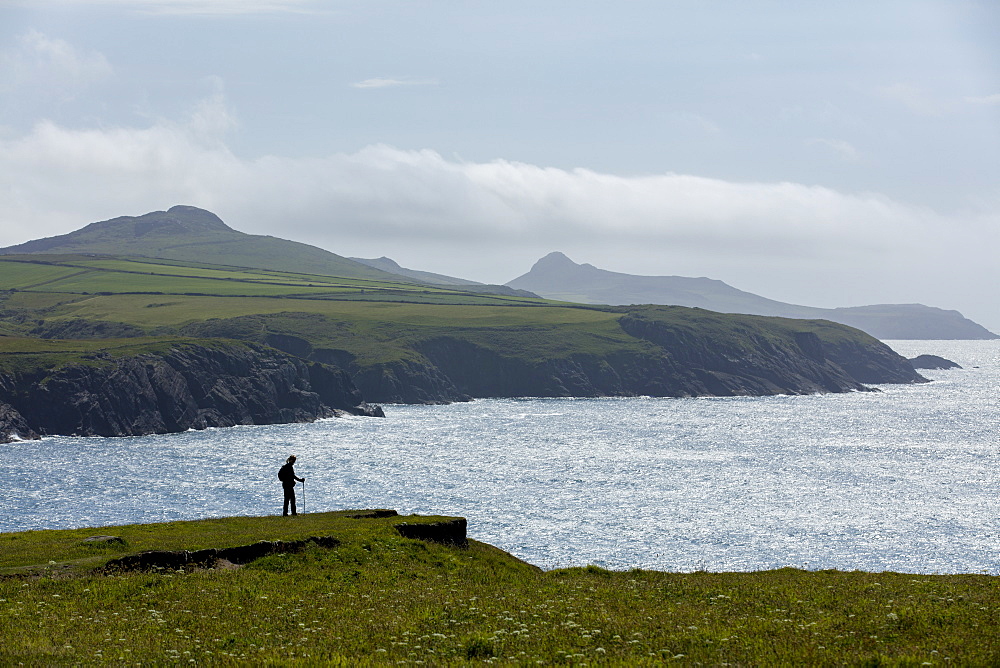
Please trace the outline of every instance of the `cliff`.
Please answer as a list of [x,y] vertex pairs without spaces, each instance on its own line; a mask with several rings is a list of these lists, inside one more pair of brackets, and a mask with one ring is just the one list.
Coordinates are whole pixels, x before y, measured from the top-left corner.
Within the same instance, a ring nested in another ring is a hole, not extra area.
[[63,357],[54,363],[52,354],[24,354],[0,371],[0,442],[43,435],[128,436],[250,424],[268,424],[311,421],[341,413],[382,416],[381,408],[367,405],[346,373],[329,365],[305,361],[262,345],[235,342],[201,341],[160,344],[125,353],[113,349]]
[[620,331],[642,345],[622,346],[592,353],[577,346],[567,354],[541,358],[524,355],[517,344],[493,345],[459,332],[439,335],[411,343],[416,357],[362,366],[353,360],[347,365],[361,391],[372,401],[402,403],[434,403],[482,397],[710,396],[752,396],[860,391],[869,390],[868,384],[926,382],[905,359],[876,339],[836,323],[720,314],[677,307],[644,308],[626,311],[618,320]]

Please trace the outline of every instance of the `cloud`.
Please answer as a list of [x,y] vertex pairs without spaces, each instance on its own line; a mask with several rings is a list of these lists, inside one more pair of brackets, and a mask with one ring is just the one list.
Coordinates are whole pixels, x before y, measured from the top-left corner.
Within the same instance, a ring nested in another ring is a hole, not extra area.
[[114,70],[104,55],[96,51],[79,50],[66,41],[48,36],[36,30],[30,30],[20,35],[13,46],[0,53],[0,92],[11,94],[24,89],[47,92],[47,96],[64,100],[71,99],[87,86],[110,77]]
[[187,122],[187,126],[191,135],[198,137],[204,143],[223,146],[222,141],[228,132],[237,128],[239,124],[235,116],[226,103],[224,82],[220,77],[210,76],[205,79],[213,90],[212,95],[198,102],[190,113]]
[[619,176],[583,169],[565,170],[503,160],[475,163],[447,159],[432,150],[406,151],[383,145],[317,158],[269,156],[244,161],[225,146],[224,135],[234,122],[219,95],[204,102],[182,123],[159,121],[147,128],[73,129],[42,121],[26,136],[0,142],[0,182],[8,184],[7,208],[1,213],[6,245],[26,240],[52,224],[77,226],[98,216],[132,213],[183,202],[222,209],[236,216],[235,226],[272,232],[278,220],[288,236],[298,235],[330,247],[357,233],[426,242],[510,244],[530,243],[557,244],[564,239],[588,238],[591,242],[697,248],[710,245],[716,253],[741,253],[751,248],[768,255],[794,254],[817,257],[843,252],[875,254],[889,250],[913,225],[936,222],[934,213],[872,194],[850,195],[822,187],[791,183],[737,183],[682,174]]
[[[953,284],[966,280],[994,286],[999,279],[990,250],[1000,245],[1000,219],[995,212],[947,215],[871,193],[846,193],[819,186],[788,182],[736,182],[675,173],[623,176],[582,169],[567,170],[504,160],[469,162],[444,157],[434,150],[404,150],[376,144],[355,152],[307,158],[272,155],[247,160],[229,151],[224,138],[234,122],[220,90],[180,121],[157,120],[146,127],[70,128],[45,120],[22,135],[0,139],[0,247],[70,231],[92,221],[188,204],[212,210],[237,229],[312,243],[343,255],[393,257],[407,266],[488,281],[506,281],[523,272],[543,253],[560,249],[579,260],[630,273],[710,275],[758,292],[777,287],[769,296],[824,306],[894,301],[928,301],[952,308],[962,307],[947,290],[973,298]],[[917,291],[925,297],[899,298]]]
[[405,79],[383,78],[373,78],[353,83],[350,85],[355,88],[367,89],[372,88],[381,88],[405,86],[414,86],[437,85],[439,81],[431,79]]

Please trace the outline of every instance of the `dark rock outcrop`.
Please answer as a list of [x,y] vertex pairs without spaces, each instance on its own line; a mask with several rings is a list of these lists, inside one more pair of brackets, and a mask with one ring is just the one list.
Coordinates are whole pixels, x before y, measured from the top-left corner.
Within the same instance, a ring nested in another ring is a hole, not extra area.
[[169,570],[188,570],[196,568],[215,568],[220,562],[237,565],[243,565],[270,555],[302,552],[309,545],[330,549],[337,547],[341,543],[335,537],[312,537],[296,541],[260,541],[254,544],[217,549],[209,548],[193,551],[186,550],[168,551],[148,551],[111,560],[101,569],[107,573],[130,571]]
[[375,519],[391,517],[398,517],[398,512],[393,509],[372,509],[370,510],[365,510],[345,515],[345,517],[356,519]]
[[[34,440],[39,438],[38,433],[28,425],[27,421],[18,411],[8,404],[4,403],[0,400],[0,443],[8,443],[14,440]],[[0,377],[0,391],[2,391],[3,379]]]
[[[366,397],[379,397],[378,403],[431,404],[446,403],[471,400],[473,396],[458,389],[452,379],[445,375],[431,360],[419,361],[403,360],[372,365],[358,369],[353,377],[354,381]],[[491,394],[478,394],[479,397],[502,396]]]
[[467,520],[463,518],[455,518],[447,521],[428,523],[401,523],[395,525],[397,532],[405,538],[435,542],[458,547],[468,547],[467,528]]
[[367,405],[348,375],[340,369],[294,357],[267,347],[244,342],[178,342],[165,350],[118,357],[102,352],[56,367],[0,375],[0,441],[44,435],[123,436],[173,432],[241,424],[269,424],[310,421],[343,413],[382,417],[381,407]]
[[924,354],[908,360],[914,369],[944,370],[949,369],[963,369],[960,365],[948,359],[934,355]]

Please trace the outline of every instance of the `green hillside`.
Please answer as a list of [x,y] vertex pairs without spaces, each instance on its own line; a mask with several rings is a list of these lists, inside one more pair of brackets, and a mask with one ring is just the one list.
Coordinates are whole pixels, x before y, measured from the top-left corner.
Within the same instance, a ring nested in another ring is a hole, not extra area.
[[123,258],[75,256],[9,256],[0,256],[0,287],[8,289],[2,303],[6,332],[19,335],[41,334],[67,324],[75,324],[77,335],[87,335],[86,322],[123,324],[133,328],[136,336],[193,332],[202,336],[247,338],[247,329],[272,331],[302,337],[315,347],[348,350],[364,364],[412,357],[411,341],[448,332],[460,332],[475,339],[503,339],[505,330],[521,337],[521,353],[541,357],[571,350],[602,352],[613,346],[642,347],[617,327],[618,312],[529,298],[475,293],[396,282],[346,278]]
[[[374,666],[402,664],[455,665],[640,665],[852,666],[995,665],[1000,657],[1000,637],[996,632],[1000,579],[985,575],[925,575],[784,569],[752,573],[674,573],[637,570],[614,572],[591,566],[544,572],[493,547],[471,540],[466,548],[402,537],[396,525],[444,524],[456,518],[386,516],[385,512],[339,511],[284,517],[234,517],[154,524],[0,534],[0,635],[0,662],[4,665],[292,665]],[[216,550],[256,545],[260,541],[303,542],[302,547],[239,563],[223,561],[105,573],[104,563],[148,551]],[[86,541],[91,536],[111,536],[107,541]]]
[[[9,290],[3,297],[3,323],[11,335],[37,335],[68,324],[78,326],[79,334],[87,336],[86,323],[126,325],[142,336],[188,333],[211,337],[247,338],[250,332],[261,330],[300,337],[316,348],[344,349],[359,357],[360,365],[413,357],[412,343],[450,333],[481,345],[510,350],[535,360],[581,353],[604,354],[615,351],[645,352],[650,345],[624,332],[617,322],[627,309],[589,306],[531,298],[484,294],[394,282],[356,279],[116,257],[0,255],[0,286]],[[692,330],[702,329],[735,344],[755,326],[763,337],[791,327],[854,336],[851,330],[831,328],[828,323],[731,316],[677,307],[642,307],[644,311]]]
[[855,391],[870,383],[924,381],[905,360],[865,333],[832,322],[721,314],[699,309],[664,306],[611,307],[568,303],[529,297],[402,282],[122,256],[116,255],[0,255],[0,335],[49,339],[119,339],[125,337],[187,337],[240,340],[266,345],[307,360],[346,370],[366,401],[380,403],[436,403],[482,397],[553,396],[732,396]]
[[32,241],[1,249],[0,254],[95,254],[141,256],[195,262],[217,263],[235,266],[381,280],[400,281],[405,279],[310,245],[269,236],[245,234],[231,228],[211,212],[188,206],[175,206],[166,211],[153,212],[137,217],[126,216],[94,223],[68,234]]

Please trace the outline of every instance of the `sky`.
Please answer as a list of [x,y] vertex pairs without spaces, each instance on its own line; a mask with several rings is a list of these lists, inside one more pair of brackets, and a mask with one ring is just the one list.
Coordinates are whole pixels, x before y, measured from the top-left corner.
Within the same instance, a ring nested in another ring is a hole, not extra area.
[[612,271],[651,275],[707,276],[773,299],[820,307],[914,302],[955,310],[1000,333],[1000,4],[992,0],[854,0],[792,3],[781,0],[504,0],[0,0],[0,247],[69,232],[91,222],[189,204],[212,210],[236,230],[303,241],[349,257],[391,257],[403,266],[491,283],[507,283],[552,250]]

